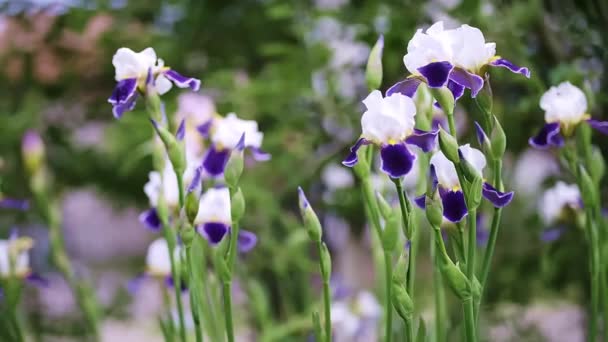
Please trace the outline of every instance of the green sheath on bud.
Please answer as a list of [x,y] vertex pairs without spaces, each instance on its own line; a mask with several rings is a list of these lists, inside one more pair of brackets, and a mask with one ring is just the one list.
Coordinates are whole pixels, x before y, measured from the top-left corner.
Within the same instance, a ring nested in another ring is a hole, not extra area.
[[390,205],[384,198],[380,192],[376,192],[376,196],[379,208],[382,216],[385,220],[392,215],[393,215],[393,209]]
[[443,222],[443,205],[440,199],[436,196],[430,197],[426,195],[425,202],[425,211],[427,219],[431,226],[439,228]]
[[298,190],[299,196],[299,204],[302,217],[310,239],[314,242],[320,242],[322,235],[322,227],[320,222],[316,214],[312,208],[305,195],[302,189],[299,186]]
[[506,148],[506,136],[504,131],[497,117],[494,115],[494,129],[492,133],[491,142],[491,148],[493,157],[501,159],[505,152]]
[[469,190],[468,195],[466,198],[467,206],[469,209],[476,208],[480,205],[482,197],[482,191],[483,181],[481,176],[476,176],[469,184]]
[[456,139],[447,132],[441,127],[439,134],[439,142],[440,148],[443,153],[446,157],[449,160],[455,164],[458,164],[460,161],[458,150],[458,145]]
[[225,168],[224,173],[224,179],[227,186],[233,189],[237,187],[244,168],[244,160],[242,151],[235,150],[231,154],[230,158]]
[[394,250],[399,239],[399,232],[401,224],[400,223],[400,217],[394,213],[391,213],[385,220],[385,226],[382,232],[382,243],[384,251],[392,251]]
[[186,248],[190,248],[194,239],[195,235],[196,234],[194,229],[191,225],[187,224],[186,225],[181,231],[180,230],[181,238],[183,243]]
[[384,37],[381,35],[371,50],[370,55],[368,59],[366,71],[366,79],[367,85],[370,90],[378,89],[381,84],[383,75],[382,56],[384,44]]
[[401,284],[405,284],[406,282],[407,274],[409,265],[408,264],[408,260],[409,256],[407,250],[407,248],[400,256],[395,267],[393,275],[393,281],[398,283]]
[[224,254],[222,250],[218,248],[214,250],[214,263],[216,271],[218,275],[222,282],[226,282],[231,281],[232,275],[227,263],[226,259],[224,258]]
[[231,201],[231,214],[233,222],[238,222],[243,217],[245,210],[246,206],[244,197],[240,187],[232,194]]
[[586,170],[584,166],[581,165],[579,168],[579,172],[580,182],[581,189],[580,189],[583,200],[585,207],[593,207],[596,202],[597,198],[597,190],[595,184]]
[[[486,74],[484,83],[483,87],[477,95],[475,99],[484,116],[489,119],[493,109],[493,95],[491,87],[490,79],[489,74]],[[487,126],[486,129],[490,129]],[[485,121],[488,122],[490,121]]]
[[441,107],[446,113],[446,114],[451,115],[450,113],[452,113],[455,105],[455,101],[452,92],[446,87],[439,88],[429,88],[430,92],[437,101]]
[[329,280],[331,276],[332,269],[331,256],[329,251],[325,243],[322,242],[320,245],[320,261],[321,273],[325,281],[329,281]]
[[166,128],[158,124],[156,121],[152,120],[152,123],[158,135],[162,141],[165,147],[167,153],[174,169],[176,173],[184,173],[186,161],[185,158],[184,144],[179,142],[174,135],[169,132]]
[[450,260],[446,261],[441,263],[440,268],[442,274],[446,280],[449,286],[456,296],[461,300],[470,299],[472,296],[470,282],[461,270]]
[[368,162],[366,157],[366,153],[369,148],[373,148],[370,146],[362,146],[357,153],[358,159],[358,161],[353,168],[353,169],[355,173],[359,179],[363,179],[367,178],[370,174],[370,166]]
[[402,319],[407,320],[411,320],[412,318],[414,307],[412,300],[407,291],[404,285],[393,281],[391,285],[392,287],[392,303],[395,309]]
[[169,217],[169,210],[165,199],[162,195],[158,197],[157,210],[157,214],[161,223],[164,225],[167,225],[169,221],[168,219]]
[[601,152],[599,148],[593,146],[592,152],[592,156],[588,166],[590,174],[595,183],[598,184],[603,177],[605,172],[605,161]]
[[198,195],[195,191],[191,191],[186,194],[185,203],[185,210],[188,221],[192,224],[194,221],[198,213],[199,207],[199,199]]

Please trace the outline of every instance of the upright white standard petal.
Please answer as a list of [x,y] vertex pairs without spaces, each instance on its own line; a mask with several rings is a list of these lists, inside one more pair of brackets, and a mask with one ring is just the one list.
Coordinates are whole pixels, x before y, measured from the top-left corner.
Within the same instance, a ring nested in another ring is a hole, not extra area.
[[[0,240],[0,277],[5,278],[9,276],[15,275],[19,277],[25,276],[30,271],[29,262],[29,256],[28,252],[29,248],[16,249],[15,240]],[[13,254],[12,258],[14,263],[13,268],[11,268],[11,254]]]
[[148,69],[152,68],[154,72],[157,61],[156,53],[153,48],[146,48],[140,52],[136,52],[128,48],[119,48],[113,57],[112,63],[115,68],[115,77],[116,81],[131,78],[144,79],[147,77]]
[[362,130],[362,137],[377,144],[388,143],[394,143],[404,139],[413,132],[415,122],[416,108],[412,99],[399,93],[392,94],[391,96],[383,97],[380,91],[374,89],[363,102],[367,109],[364,113],[361,120]]
[[547,123],[557,122],[575,125],[586,118],[587,104],[587,100],[582,90],[568,82],[564,82],[556,86],[551,87],[548,91],[544,93],[540,100],[540,106],[545,112],[545,119]]
[[558,181],[555,186],[545,191],[539,203],[539,208],[540,214],[545,224],[551,224],[556,222],[561,215],[563,210],[568,207],[573,209],[580,208],[581,195],[577,186],[573,184],[567,184],[561,181]]
[[[146,271],[149,275],[163,277],[171,274],[171,263],[168,245],[166,240],[164,238],[160,238],[153,241],[148,248],[146,259]],[[180,245],[175,247],[174,253],[177,257],[181,252]],[[180,260],[180,258],[176,258],[176,260]]]
[[202,224],[210,222],[218,222],[230,225],[231,221],[231,209],[230,194],[228,188],[223,187],[221,188],[210,188],[203,194],[200,200],[198,213],[195,219],[195,224]]
[[245,134],[245,146],[248,147],[260,148],[262,143],[263,133],[259,132],[257,122],[253,120],[243,120],[238,118],[235,113],[229,113],[225,118],[216,120],[214,131],[211,138],[214,143],[226,148],[232,149],[236,147],[243,133]]
[[453,53],[453,64],[457,66],[472,72],[477,73],[482,66],[489,63],[495,57],[496,51],[496,44],[492,42],[486,43],[483,33],[477,28],[465,24],[454,30],[450,30],[448,35]]
[[[446,158],[442,151],[438,151],[431,157],[430,162],[435,168],[435,169],[439,184],[448,189],[455,189],[460,187],[458,176],[454,164]],[[486,160],[482,152],[472,147],[467,143],[459,148],[465,160],[471,164],[473,168],[481,174],[486,165]]]
[[453,53],[450,40],[451,30],[444,30],[443,22],[439,21],[430,27],[424,33],[422,29],[418,29],[413,38],[409,41],[406,54],[403,59],[405,65],[409,72],[413,74],[420,74],[417,69],[433,62],[438,62],[445,61],[452,62],[453,58]]
[[162,194],[169,208],[176,208],[179,204],[179,190],[177,182],[176,174],[170,161],[166,160],[162,174],[156,170],[149,173],[149,181],[144,186],[144,191],[147,196],[152,207],[157,207],[160,195]]

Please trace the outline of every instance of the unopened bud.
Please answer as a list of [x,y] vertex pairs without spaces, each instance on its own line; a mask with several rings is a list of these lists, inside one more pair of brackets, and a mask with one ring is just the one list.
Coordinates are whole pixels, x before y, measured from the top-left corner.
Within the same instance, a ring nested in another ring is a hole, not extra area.
[[580,182],[581,189],[580,189],[583,200],[585,207],[592,207],[596,203],[597,197],[597,190],[595,184],[591,178],[585,167],[581,165],[579,168],[579,172]]
[[357,151],[358,161],[353,167],[355,173],[359,179],[363,179],[367,178],[370,174],[370,166],[368,161],[366,157],[367,155],[367,150],[372,146],[363,146]]
[[376,196],[378,204],[381,214],[384,219],[386,219],[392,215],[393,213],[393,209],[390,204],[386,201],[380,192],[376,192]]
[[446,87],[442,87],[440,88],[429,88],[431,93],[436,100],[447,115],[452,115],[454,109],[455,103],[454,97],[451,91]]
[[231,217],[234,222],[238,222],[244,216],[246,206],[244,197],[240,187],[232,194],[231,201]]
[[445,261],[440,264],[440,269],[449,286],[455,295],[461,300],[466,300],[472,297],[470,282],[460,269],[453,262],[449,261],[445,262]]
[[332,270],[331,256],[326,244],[325,243],[321,243],[320,252],[320,266],[322,275],[324,280],[327,281],[330,279]]
[[443,205],[440,199],[436,196],[430,197],[426,195],[425,204],[425,211],[427,219],[432,228],[436,229],[440,228],[443,221]]
[[29,130],[23,135],[22,142],[22,152],[25,168],[30,175],[35,173],[40,170],[43,165],[45,156],[45,151],[44,144],[39,134],[33,130]]
[[381,35],[371,50],[370,55],[368,59],[366,71],[366,79],[367,85],[370,90],[378,89],[381,84],[383,75],[382,56],[384,45],[384,37]]
[[184,228],[180,230],[181,238],[182,241],[186,247],[186,248],[190,248],[194,239],[195,235],[196,234],[194,229],[191,225],[187,224]]
[[392,303],[395,309],[401,318],[405,320],[412,320],[413,311],[414,307],[413,302],[404,285],[396,282],[392,282]]
[[298,188],[299,198],[299,204],[302,217],[310,238],[313,242],[317,242],[321,241],[322,231],[322,227],[320,222],[316,214],[312,208],[305,195],[301,187]]
[[589,171],[592,178],[597,185],[603,177],[605,172],[605,161],[601,152],[599,148],[593,146],[592,152],[592,156],[589,165]]
[[174,135],[170,133],[167,129],[154,120],[151,120],[152,124],[163,143],[165,147],[168,156],[176,173],[184,173],[185,169],[186,161],[185,157],[184,144],[179,142]]
[[489,73],[486,73],[483,87],[477,95],[475,99],[478,105],[481,110],[483,115],[489,118],[491,115],[493,108],[493,96],[490,81]]
[[244,168],[244,157],[243,152],[244,148],[245,134],[243,134],[234,150],[233,150],[224,170],[224,179],[226,183],[229,187],[233,189],[237,187]]
[[200,201],[198,193],[194,191],[193,191],[186,193],[185,202],[185,210],[187,218],[190,223],[193,223],[198,213],[199,207],[199,201]]
[[455,164],[458,164],[460,160],[458,150],[458,144],[455,138],[452,136],[441,127],[439,134],[439,142],[440,148],[443,153],[446,157],[449,160]]
[[393,251],[395,248],[399,239],[400,216],[393,213],[385,219],[385,226],[382,232],[382,246],[385,251]]
[[494,128],[492,134],[491,141],[492,155],[496,158],[502,158],[505,152],[506,148],[506,136],[501,124],[496,116],[494,116]]

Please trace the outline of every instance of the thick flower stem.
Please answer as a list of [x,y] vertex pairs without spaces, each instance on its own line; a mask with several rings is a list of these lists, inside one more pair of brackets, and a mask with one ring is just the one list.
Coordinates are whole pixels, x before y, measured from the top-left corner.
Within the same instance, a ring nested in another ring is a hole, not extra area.
[[183,342],[187,341],[186,337],[185,322],[184,315],[183,306],[181,298],[181,276],[177,268],[176,257],[174,252],[175,250],[175,236],[172,235],[173,233],[167,225],[163,223],[163,232],[165,240],[168,242],[168,246],[170,258],[171,274],[173,282],[174,294],[175,299],[178,313],[179,323],[178,329],[180,334],[180,340]]
[[476,212],[477,212],[476,208],[470,208],[468,212],[468,242],[468,253],[466,262],[467,272],[466,274],[470,281],[472,282],[475,276],[475,270],[476,248]]
[[[446,310],[445,296],[442,276],[440,271],[437,267],[433,267],[433,281],[435,312],[435,336],[437,342],[442,342],[446,341],[444,323],[446,319],[445,309]],[[438,257],[436,251],[436,243],[431,239],[431,244],[430,248],[431,252],[431,256],[436,266],[438,263]],[[413,342],[413,339],[409,340]]]
[[186,261],[188,269],[189,278],[190,280],[188,284],[190,288],[190,299],[191,311],[194,324],[196,342],[203,342],[203,338],[202,333],[200,317],[199,304],[200,302],[197,297],[200,292],[198,288],[198,285],[194,277],[192,264],[193,264],[191,245],[186,246]]
[[185,197],[184,192],[184,187],[183,176],[180,172],[176,172],[177,183],[178,187],[179,201],[179,205],[180,209],[184,208]]
[[465,334],[467,342],[477,342],[476,333],[476,327],[474,313],[474,305],[472,297],[462,301],[464,311],[465,321]]
[[[501,218],[502,208],[495,208],[493,217],[492,219],[490,233],[484,257],[480,279],[481,288],[480,301],[484,290],[489,273],[490,268],[497,239],[500,222]],[[494,160],[494,177],[493,182],[498,190],[502,192],[502,185],[501,174],[502,164],[501,160]]]
[[228,342],[234,342],[235,339],[234,334],[234,330],[232,314],[231,291],[231,281],[229,280],[223,282],[223,299],[225,319],[225,323]]
[[395,184],[399,199],[402,218],[404,231],[408,233],[407,237],[410,241],[410,251],[408,261],[408,265],[407,282],[406,287],[410,296],[414,297],[414,289],[415,263],[417,247],[416,234],[416,227],[413,225],[408,227],[408,222],[410,222],[409,215],[411,211],[411,204],[405,192],[404,192],[400,177],[392,179]]
[[[391,290],[392,268],[390,252],[384,250],[385,274],[385,310],[386,308],[385,318],[386,332],[385,341],[390,342],[392,335],[392,301]],[[380,241],[382,238],[382,229],[380,221],[379,210],[378,206],[370,179],[366,178],[362,179],[362,183],[365,203],[366,203],[372,224]]]

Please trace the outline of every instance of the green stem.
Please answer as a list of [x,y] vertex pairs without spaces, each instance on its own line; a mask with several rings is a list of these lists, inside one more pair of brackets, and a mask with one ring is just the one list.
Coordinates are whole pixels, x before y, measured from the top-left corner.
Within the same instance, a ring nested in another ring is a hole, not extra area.
[[473,342],[477,341],[476,336],[476,327],[474,313],[474,304],[472,298],[468,298],[470,299],[463,300],[462,303],[464,311],[465,321],[465,333],[467,342]]
[[408,269],[406,281],[407,282],[406,287],[408,292],[413,299],[414,295],[414,289],[415,263],[417,247],[416,234],[416,226],[409,226],[409,214],[411,211],[411,204],[402,186],[401,179],[399,178],[392,178],[392,180],[395,184],[399,199],[400,207],[404,230],[407,234],[410,241],[410,252],[408,260]]
[[411,318],[409,319],[403,319],[406,331],[407,341],[409,342],[413,342],[415,341],[414,336],[414,328],[413,323]]
[[231,281],[225,281],[223,284],[223,299],[225,320],[225,324],[228,342],[234,342],[235,338],[234,335],[234,331],[232,314],[231,291]]
[[200,300],[197,299],[199,292],[198,285],[194,278],[193,269],[191,265],[193,264],[191,245],[186,246],[186,259],[189,275],[190,299],[191,312],[193,319],[195,332],[196,342],[203,342],[203,339],[201,325],[199,312],[199,308]]
[[[446,303],[445,302],[445,296],[443,288],[443,283],[442,276],[440,271],[437,267],[433,267],[433,287],[434,291],[435,311],[435,334],[437,342],[441,342],[445,341],[444,324],[443,324],[446,319],[445,310]],[[436,246],[433,240],[431,238],[431,244],[430,248],[431,252],[431,256],[437,266],[438,263],[438,257],[436,254]]]
[[597,230],[592,220],[593,220],[592,214],[588,209],[586,212],[586,227],[587,229],[591,247],[590,265],[591,271],[591,316],[588,340],[592,342],[597,341],[597,324],[599,317],[600,291],[600,273],[599,269],[600,263],[598,240],[598,235]]
[[385,322],[386,326],[385,335],[385,341],[390,342],[392,339],[392,310],[393,312],[391,291],[392,287],[391,285],[392,273],[392,262],[390,252],[385,251],[384,256],[385,261],[386,285],[386,295],[387,301],[386,305]]
[[470,208],[468,211],[468,219],[467,217],[468,225],[468,232],[469,236],[468,241],[468,254],[466,262],[467,272],[467,277],[472,283],[475,276],[475,269],[476,247],[476,208]]
[[[324,336],[326,342],[331,342],[332,338],[331,311],[331,299],[329,278],[327,270],[324,269],[323,263],[320,259],[320,267],[323,279],[323,293],[324,315]],[[322,254],[322,241],[317,241],[317,248],[320,257]]]
[[178,187],[179,201],[179,205],[180,209],[184,207],[185,197],[184,193],[183,174],[180,172],[176,172],[177,183]]
[[175,236],[171,235],[173,234],[170,228],[163,222],[163,233],[166,241],[167,241],[170,257],[171,274],[173,281],[174,295],[178,312],[179,321],[179,325],[178,329],[180,334],[180,338],[182,342],[186,342],[186,335],[184,313],[183,306],[181,298],[181,274],[178,273],[176,260],[175,249]]

